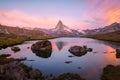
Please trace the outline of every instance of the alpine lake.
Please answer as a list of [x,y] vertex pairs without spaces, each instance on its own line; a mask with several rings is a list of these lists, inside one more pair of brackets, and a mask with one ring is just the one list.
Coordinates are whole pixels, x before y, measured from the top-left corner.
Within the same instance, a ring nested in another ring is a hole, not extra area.
[[[63,73],[69,72],[74,73],[81,74],[79,75],[87,80],[100,80],[100,77],[102,73],[103,68],[108,65],[110,64],[115,65],[120,65],[120,56],[116,56],[116,48],[120,48],[120,45],[117,43],[102,41],[93,39],[85,38],[75,38],[67,37],[63,37],[61,38],[52,39],[48,40],[51,41],[52,45],[52,52],[49,56],[45,57],[36,56],[36,54],[31,51],[31,45],[38,41],[39,40],[31,41],[26,41],[22,44],[18,45],[14,45],[17,46],[21,49],[18,53],[17,51],[16,53],[11,50],[11,47],[10,47],[0,50],[0,54],[10,54],[12,55],[9,57],[15,58],[22,58],[26,57],[28,59],[26,60],[21,62],[33,68],[38,69],[42,72],[44,76],[50,75],[51,74],[57,77],[59,75]],[[86,52],[88,53],[82,56],[76,56],[72,54],[67,50],[69,50],[71,46],[77,46],[82,46],[86,45],[88,48],[92,48],[94,50],[91,52]],[[70,63],[67,63],[68,62]]]

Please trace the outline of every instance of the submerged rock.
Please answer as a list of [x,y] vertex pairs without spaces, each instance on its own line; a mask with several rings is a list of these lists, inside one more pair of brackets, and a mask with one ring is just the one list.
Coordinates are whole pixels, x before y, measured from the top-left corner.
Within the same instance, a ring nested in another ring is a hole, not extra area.
[[68,64],[73,62],[72,61],[67,61],[64,63]]
[[30,47],[27,47],[28,50]]
[[52,51],[52,47],[51,42],[47,40],[45,40],[37,42],[31,46],[31,48],[32,52],[36,54],[38,56],[43,58],[47,58],[51,56]]
[[65,74],[60,74],[62,75],[58,76],[57,80],[86,80],[82,78],[81,79],[80,75],[72,73],[63,73]]
[[68,55],[68,57],[75,57],[72,55]]
[[72,46],[69,50],[69,52],[76,56],[80,56],[84,55],[88,52],[91,52],[92,50],[92,48],[87,48],[87,46],[82,46],[84,47],[78,46]]
[[21,51],[20,50],[20,48],[18,47],[11,47],[11,50],[15,52]]

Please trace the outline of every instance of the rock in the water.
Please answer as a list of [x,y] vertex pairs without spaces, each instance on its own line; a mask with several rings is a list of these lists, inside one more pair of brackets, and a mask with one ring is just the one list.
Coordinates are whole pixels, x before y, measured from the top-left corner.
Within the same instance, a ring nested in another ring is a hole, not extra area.
[[84,55],[88,52],[91,52],[92,50],[92,48],[87,48],[87,46],[82,46],[84,47],[78,46],[72,46],[69,50],[69,52],[76,56],[80,56]]
[[117,49],[116,50],[116,58],[120,58],[120,48],[119,48]]
[[68,64],[73,62],[72,61],[67,61],[64,63]]
[[32,52],[36,54],[38,56],[43,58],[47,58],[51,56],[52,51],[52,47],[51,42],[47,40],[45,40],[37,42],[31,46],[31,48]]
[[11,50],[15,52],[21,51],[20,50],[20,48],[18,47],[12,47]]
[[91,48],[87,48],[88,53],[89,52],[92,52],[94,50]]
[[69,55],[68,57],[75,57],[73,55]]
[[57,80],[86,80],[82,78],[81,77],[81,76],[77,74],[71,73],[65,73],[61,74],[60,76],[58,76]]
[[30,47],[27,47],[28,50]]

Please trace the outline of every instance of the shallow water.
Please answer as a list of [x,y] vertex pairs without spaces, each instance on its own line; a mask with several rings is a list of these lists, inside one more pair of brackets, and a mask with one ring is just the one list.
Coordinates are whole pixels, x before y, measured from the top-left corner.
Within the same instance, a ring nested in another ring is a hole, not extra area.
[[[84,38],[55,38],[57,39],[53,39],[49,40],[52,42],[52,48],[53,48],[51,56],[47,57],[49,58],[44,58],[36,56],[31,50],[32,49],[27,49],[27,47],[31,47],[31,45],[38,41],[27,41],[20,45],[16,45],[20,47],[21,51],[14,53],[13,50],[12,52],[10,47],[9,47],[5,49],[0,50],[0,54],[11,54],[11,56],[9,57],[18,58],[27,57],[28,60],[35,60],[33,61],[26,61],[22,62],[29,66],[33,66],[32,67],[40,70],[43,74],[45,76],[52,74],[56,76],[57,76],[65,72],[71,72],[80,74],[80,76],[88,80],[100,80],[100,76],[102,72],[102,70],[105,66],[109,64],[118,65],[120,64],[120,58],[116,58],[116,54],[115,49],[119,47],[119,46],[113,43],[110,43],[102,41],[92,39]],[[87,45],[88,48],[93,48],[93,51],[91,52],[89,52],[85,55],[78,57],[80,56],[75,56],[68,51],[69,48],[74,45],[78,45],[80,46]],[[66,64],[65,62],[68,61],[72,61],[72,63]],[[68,57],[72,55],[73,57]]]

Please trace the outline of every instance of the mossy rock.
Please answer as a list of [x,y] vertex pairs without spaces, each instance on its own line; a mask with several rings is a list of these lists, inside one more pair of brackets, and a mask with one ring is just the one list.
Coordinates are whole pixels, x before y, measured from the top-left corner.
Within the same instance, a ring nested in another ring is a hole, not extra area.
[[109,65],[107,66],[103,69],[103,72],[101,77],[101,80],[120,80],[120,65],[117,66]]
[[80,75],[72,73],[63,73],[65,74],[60,74],[62,75],[58,76],[57,80],[86,80],[82,78],[81,79]]

